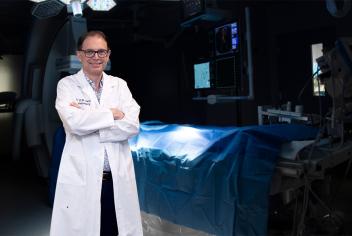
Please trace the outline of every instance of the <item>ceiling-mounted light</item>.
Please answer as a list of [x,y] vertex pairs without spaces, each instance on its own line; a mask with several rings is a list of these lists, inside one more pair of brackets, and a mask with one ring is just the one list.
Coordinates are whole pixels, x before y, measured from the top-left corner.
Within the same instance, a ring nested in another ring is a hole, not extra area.
[[89,0],[87,3],[87,4],[92,10],[99,11],[108,11],[113,8],[116,4],[114,0]]
[[74,16],[79,17],[83,15],[82,7],[81,2],[81,0],[71,0],[71,4],[72,10]]
[[44,19],[58,15],[65,6],[66,5],[61,2],[56,0],[44,0],[46,1],[38,2],[32,7],[32,15],[39,19]]
[[[68,13],[73,13],[74,16],[79,17],[83,15],[83,10],[86,5],[87,0],[28,0],[36,3],[34,6],[34,10],[32,10],[32,14],[38,18],[42,19],[57,15],[66,4]],[[116,4],[114,0],[88,0],[87,4],[92,10],[97,11],[108,11],[113,8]]]
[[[62,2],[66,4],[67,5],[68,5],[72,2],[76,0],[59,0]],[[82,3],[83,3],[87,0],[78,0]]]

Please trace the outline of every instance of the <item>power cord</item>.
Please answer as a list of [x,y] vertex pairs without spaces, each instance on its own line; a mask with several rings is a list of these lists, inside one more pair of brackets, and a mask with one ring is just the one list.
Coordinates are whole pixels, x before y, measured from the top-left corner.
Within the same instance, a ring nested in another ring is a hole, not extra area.
[[311,82],[314,77],[320,72],[320,68],[318,68],[313,74],[306,82],[300,91],[297,97],[297,100],[300,101],[301,101],[301,97],[303,93],[307,86],[308,86],[309,82]]

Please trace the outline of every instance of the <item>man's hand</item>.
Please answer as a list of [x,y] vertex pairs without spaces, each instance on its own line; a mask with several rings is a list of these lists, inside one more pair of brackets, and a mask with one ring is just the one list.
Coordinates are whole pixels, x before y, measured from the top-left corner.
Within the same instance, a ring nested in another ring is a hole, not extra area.
[[75,102],[71,102],[70,105],[71,106],[72,106],[79,109],[81,108],[79,104]]
[[116,108],[110,108],[110,109],[112,112],[114,119],[114,120],[118,120],[122,119],[125,115],[123,112]]

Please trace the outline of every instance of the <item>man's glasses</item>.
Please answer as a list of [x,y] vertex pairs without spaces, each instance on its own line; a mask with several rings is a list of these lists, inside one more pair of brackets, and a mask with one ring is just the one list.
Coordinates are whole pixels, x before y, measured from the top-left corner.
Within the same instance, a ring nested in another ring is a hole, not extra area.
[[96,50],[89,49],[85,50],[79,50],[83,52],[86,57],[91,58],[95,56],[95,54],[97,54],[99,58],[103,58],[107,56],[110,52],[110,50],[102,49]]

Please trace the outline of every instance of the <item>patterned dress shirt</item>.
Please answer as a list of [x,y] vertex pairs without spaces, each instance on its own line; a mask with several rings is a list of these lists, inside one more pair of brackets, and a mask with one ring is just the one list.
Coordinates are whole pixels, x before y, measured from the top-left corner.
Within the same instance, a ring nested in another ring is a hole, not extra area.
[[[100,87],[96,88],[94,81],[90,80],[86,75],[85,77],[86,79],[94,91],[96,95],[98,101],[100,104],[100,100],[103,88],[103,77],[100,81],[99,86]],[[111,171],[108,159],[108,155],[107,154],[106,149],[104,149],[104,169],[102,170],[109,172]]]

